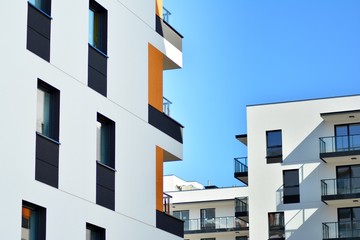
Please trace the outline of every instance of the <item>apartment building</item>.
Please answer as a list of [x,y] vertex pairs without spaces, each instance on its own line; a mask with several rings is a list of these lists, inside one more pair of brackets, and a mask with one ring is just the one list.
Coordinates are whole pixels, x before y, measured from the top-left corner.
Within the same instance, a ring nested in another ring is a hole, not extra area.
[[78,239],[94,240],[129,239],[155,239],[178,240],[183,238],[183,222],[163,212],[163,163],[182,159],[182,126],[163,111],[163,71],[182,68],[182,36],[163,19],[162,0],[88,0],[82,1],[60,0],[15,0],[0,3],[3,35],[0,40],[2,77],[0,81],[0,107],[4,116],[0,121],[2,156],[2,164],[0,170],[0,188],[3,192],[1,200],[3,220],[0,225],[1,239],[43,240]]
[[252,105],[247,107],[247,133],[235,137],[247,146],[248,157],[235,159],[235,171],[234,176],[249,187],[249,237],[254,240],[265,239],[285,239],[290,240],[317,239],[360,239],[360,100],[360,95],[319,99],[268,104]]
[[169,176],[164,176],[164,190],[169,198],[169,212],[174,216],[184,221],[184,238],[188,240],[247,240],[249,231],[248,218],[249,215],[247,201],[248,191],[247,187],[237,187],[219,188],[215,186],[203,186],[196,182],[187,182],[175,176],[171,175]]

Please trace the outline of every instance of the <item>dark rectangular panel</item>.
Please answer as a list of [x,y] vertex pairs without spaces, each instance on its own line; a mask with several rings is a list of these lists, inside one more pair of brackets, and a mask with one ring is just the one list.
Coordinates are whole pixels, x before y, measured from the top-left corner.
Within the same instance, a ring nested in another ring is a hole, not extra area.
[[88,86],[99,93],[106,97],[107,95],[107,77],[102,74],[93,68],[89,66],[88,69]]
[[40,11],[30,4],[28,4],[28,12],[27,43],[27,49],[45,60],[49,62],[50,60],[50,46],[51,24],[51,18],[44,13]]
[[97,179],[97,185],[100,185],[110,190],[114,191],[115,189],[115,172],[114,170],[102,165],[102,164],[97,163],[97,171],[96,175]]
[[184,236],[184,222],[181,220],[165,213],[160,211],[156,210],[156,227],[170,233],[180,237],[183,238]]
[[36,31],[40,34],[44,36],[45,38],[50,39],[51,24],[51,20],[48,16],[41,12],[37,9],[33,7],[33,6],[29,4],[28,11],[28,21],[27,23],[28,27],[29,27]]
[[93,47],[89,45],[88,50],[88,65],[96,70],[105,76],[107,76],[107,56],[104,55],[97,50]]
[[115,210],[115,192],[104,187],[100,185],[97,185],[96,188],[96,202],[97,204],[112,210]]
[[159,111],[155,108],[150,105],[147,106],[149,106],[148,111],[148,120],[149,124],[150,124],[158,129],[176,140],[181,143],[183,143],[182,130],[183,126],[182,126],[171,118],[162,112]]
[[36,154],[35,175],[35,179],[51,186],[58,188],[58,173],[59,157],[58,159],[59,153],[59,145],[53,141],[36,133]]

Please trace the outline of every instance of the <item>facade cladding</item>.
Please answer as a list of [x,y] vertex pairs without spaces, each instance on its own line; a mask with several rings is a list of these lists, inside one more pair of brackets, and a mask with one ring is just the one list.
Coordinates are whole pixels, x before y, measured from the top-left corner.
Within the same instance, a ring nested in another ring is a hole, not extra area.
[[[162,175],[164,161],[182,160],[182,125],[168,115],[163,109],[163,71],[182,67],[181,35],[163,21],[163,8],[161,0],[124,1],[120,0],[74,1],[30,0],[2,3],[1,19],[10,19],[13,12],[19,13],[18,20],[8,22],[3,30],[9,32],[2,39],[2,79],[0,83],[0,108],[7,112],[0,125],[3,163],[0,169],[3,209],[2,214],[6,219],[0,227],[2,239],[44,240],[77,239],[162,239],[178,240],[183,238],[183,223],[166,213],[164,207]],[[17,89],[17,99],[9,95]]]

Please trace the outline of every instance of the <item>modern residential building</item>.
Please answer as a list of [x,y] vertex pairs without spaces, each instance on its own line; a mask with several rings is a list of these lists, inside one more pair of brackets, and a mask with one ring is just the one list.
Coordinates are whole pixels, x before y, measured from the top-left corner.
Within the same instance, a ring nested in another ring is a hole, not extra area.
[[187,182],[175,176],[172,175],[168,176],[164,176],[164,189],[166,193],[171,199],[169,207],[171,213],[176,217],[184,221],[184,239],[193,240],[247,240],[248,233],[249,228],[248,223],[248,214],[249,216],[247,201],[248,191],[247,187],[238,187],[218,188],[215,186],[207,186],[205,187],[198,183],[194,182]]
[[247,158],[241,158],[235,159],[235,177],[249,186],[249,236],[251,240],[266,239],[280,239],[295,240],[312,239],[316,240],[325,239],[360,239],[360,95],[256,105],[247,106],[247,134],[237,135],[236,138],[246,145],[248,154]]
[[78,239],[90,240],[145,239],[179,240],[183,238],[183,222],[165,213],[163,207],[163,162],[182,159],[182,126],[163,111],[163,71],[182,67],[182,36],[163,19],[162,0],[88,0],[82,1],[30,0],[4,2],[0,4],[3,34],[0,41],[2,77],[0,81],[0,106],[3,116],[0,122],[2,154],[0,173],[1,202],[2,206],[1,239],[43,240]]

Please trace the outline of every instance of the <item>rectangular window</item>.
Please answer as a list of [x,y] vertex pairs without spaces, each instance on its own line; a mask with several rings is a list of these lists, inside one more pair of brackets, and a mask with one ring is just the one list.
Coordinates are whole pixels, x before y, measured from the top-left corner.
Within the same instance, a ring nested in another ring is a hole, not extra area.
[[59,90],[40,80],[38,80],[37,99],[37,112],[36,131],[42,135],[52,139],[58,142],[59,134],[59,105],[60,95]]
[[107,51],[107,10],[101,6],[101,5],[94,1],[90,1],[89,10],[89,30],[88,41],[91,46],[99,50],[106,55]]
[[338,211],[338,218],[339,238],[347,238],[351,239],[353,237],[358,237],[359,232],[360,212],[360,207],[355,207],[351,208],[339,208]]
[[267,163],[278,163],[282,162],[282,131],[280,130],[275,130],[273,131],[268,131],[266,132],[267,148]]
[[200,217],[201,217],[200,221],[201,225],[201,229],[215,229],[215,208],[210,208],[206,209],[201,209],[200,212]]
[[285,232],[284,217],[284,213],[282,212],[275,212],[273,213],[268,213],[269,232],[269,239],[285,239]]
[[98,113],[97,116],[97,129],[96,160],[99,162],[112,168],[115,168],[115,124],[113,121]]
[[46,224],[46,209],[42,207],[36,205],[25,201],[23,201],[22,206],[22,220],[21,239],[24,240],[45,240]]
[[297,170],[284,170],[283,173],[283,181],[284,193],[283,200],[284,204],[292,203],[296,203],[300,202],[299,180],[299,170],[295,169]]
[[355,123],[357,124],[353,124],[337,125],[335,127],[335,142],[336,150],[337,152],[344,151],[349,151],[360,150],[360,123]]
[[189,214],[189,210],[182,210],[178,211],[173,211],[173,216],[179,219],[184,221],[184,230],[187,231],[191,228],[188,227],[190,227]]
[[104,228],[99,227],[92,224],[87,223],[86,226],[86,240],[105,240],[106,236],[106,232]]

